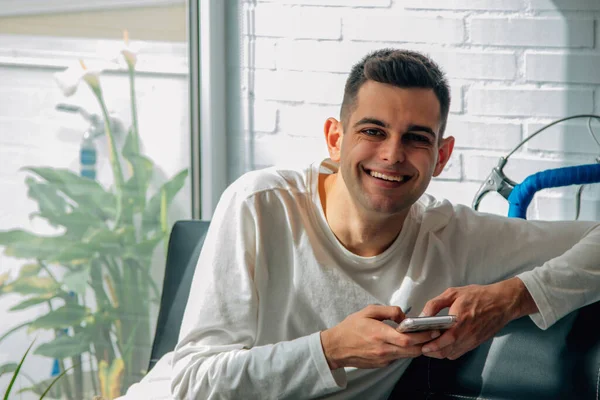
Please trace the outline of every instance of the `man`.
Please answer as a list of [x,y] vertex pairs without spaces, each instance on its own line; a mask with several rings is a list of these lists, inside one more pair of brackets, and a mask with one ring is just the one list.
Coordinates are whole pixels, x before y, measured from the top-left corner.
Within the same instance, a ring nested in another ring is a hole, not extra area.
[[[178,344],[172,357],[171,390],[176,399],[239,398],[356,398],[385,399],[413,357],[421,356],[455,359],[491,337],[510,321],[528,314],[544,330],[570,311],[600,299],[600,225],[592,223],[527,221],[483,214],[424,195],[431,178],[440,174],[452,154],[455,138],[443,136],[450,103],[448,84],[435,62],[416,52],[384,49],[370,54],[354,66],[347,80],[340,121],[330,117],[325,124],[325,137],[331,158],[302,170],[271,168],[246,174],[225,191],[216,210],[196,270]],[[459,319],[455,326],[444,332],[401,333],[394,328],[407,315],[434,315],[446,308]]]

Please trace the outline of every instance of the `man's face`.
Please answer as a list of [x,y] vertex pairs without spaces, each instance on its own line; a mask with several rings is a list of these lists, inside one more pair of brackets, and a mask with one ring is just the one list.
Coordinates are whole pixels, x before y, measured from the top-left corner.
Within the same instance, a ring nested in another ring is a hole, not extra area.
[[[341,176],[353,203],[364,211],[390,215],[406,213],[425,191],[432,177],[440,174],[451,153],[453,145],[453,137],[439,140],[440,118],[440,105],[432,89],[410,88],[401,88],[368,80],[359,90],[354,110],[349,116],[342,134],[337,142],[337,151],[329,150],[332,158],[340,163]],[[342,129],[338,122],[337,129]]]

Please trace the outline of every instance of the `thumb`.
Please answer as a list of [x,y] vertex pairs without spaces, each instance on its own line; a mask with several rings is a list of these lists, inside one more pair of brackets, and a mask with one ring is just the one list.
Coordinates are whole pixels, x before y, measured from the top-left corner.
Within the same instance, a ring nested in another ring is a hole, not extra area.
[[398,323],[402,321],[405,317],[405,316],[400,307],[396,306],[370,305],[363,309],[363,317],[375,319],[380,321],[387,320],[392,320]]
[[419,317],[430,316],[434,316],[438,314],[442,309],[449,307],[453,304],[455,300],[455,296],[444,292],[438,296],[428,301],[425,305]]

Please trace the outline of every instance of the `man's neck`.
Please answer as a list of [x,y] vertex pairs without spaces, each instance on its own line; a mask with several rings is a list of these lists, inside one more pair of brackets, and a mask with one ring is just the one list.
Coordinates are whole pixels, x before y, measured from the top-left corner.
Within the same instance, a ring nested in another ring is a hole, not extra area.
[[338,173],[330,174],[319,174],[319,193],[323,210],[327,221],[334,234],[343,246],[353,253],[365,257],[374,256],[382,253],[392,244],[399,234],[407,213],[391,216],[383,216],[362,210],[351,201],[346,189]]

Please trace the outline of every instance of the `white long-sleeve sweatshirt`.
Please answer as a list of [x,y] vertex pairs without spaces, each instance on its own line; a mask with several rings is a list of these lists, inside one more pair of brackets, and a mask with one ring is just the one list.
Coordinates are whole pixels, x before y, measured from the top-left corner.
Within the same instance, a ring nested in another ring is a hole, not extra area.
[[[487,284],[516,276],[523,280],[540,311],[530,317],[543,330],[574,309],[600,300],[600,224],[591,222],[548,222],[513,219],[481,213],[424,195],[411,209],[398,237],[386,251],[374,257],[360,257],[345,249],[334,236],[327,223],[319,200],[318,173],[331,173],[337,167],[327,160],[302,170],[272,168],[248,173],[231,185],[222,196],[209,229],[195,273],[177,347],[164,361],[155,367],[147,381],[163,388],[171,377],[172,397],[176,399],[292,399],[315,398],[342,399],[385,399],[409,363],[410,359],[401,359],[384,368],[370,369],[343,368],[330,372],[321,346],[320,331],[333,327],[349,315],[373,303],[411,307],[410,316],[418,315],[426,302],[448,288],[470,284]],[[142,393],[144,380],[129,392]]]

